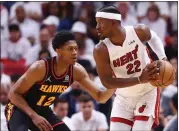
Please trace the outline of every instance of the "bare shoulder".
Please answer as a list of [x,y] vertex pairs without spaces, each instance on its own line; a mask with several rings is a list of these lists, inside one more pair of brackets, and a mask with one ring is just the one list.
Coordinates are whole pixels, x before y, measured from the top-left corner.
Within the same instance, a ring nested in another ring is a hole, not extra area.
[[105,46],[104,42],[100,42],[95,46],[94,51],[95,52],[97,53],[102,52],[107,50],[106,44]]
[[139,25],[135,25],[134,28],[135,31],[137,35],[142,42],[145,42],[151,39],[151,35],[150,30],[146,25],[142,24],[137,24]]
[[94,59],[97,60],[97,58],[103,58],[101,57],[105,58],[108,58],[109,57],[108,52],[108,50],[106,46],[103,42],[99,42],[95,47],[93,53]]
[[32,64],[24,75],[26,77],[32,77],[36,80],[34,81],[38,81],[42,80],[45,75],[46,71],[46,65],[44,60],[41,60],[37,61]]
[[29,70],[32,71],[45,71],[46,67],[45,62],[44,60],[40,60],[35,62],[30,66]]
[[74,67],[73,65],[74,71],[73,69],[74,73],[73,71],[74,80],[76,81],[79,81],[83,78],[87,76],[88,76],[88,75],[85,68],[80,64],[79,63],[75,63]]

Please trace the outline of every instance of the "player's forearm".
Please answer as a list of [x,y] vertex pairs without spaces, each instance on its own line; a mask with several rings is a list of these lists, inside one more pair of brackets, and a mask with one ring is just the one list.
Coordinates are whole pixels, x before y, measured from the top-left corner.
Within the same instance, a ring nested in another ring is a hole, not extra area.
[[133,86],[140,83],[139,79],[136,77],[132,77],[134,78],[118,78],[120,79],[114,78],[106,78],[102,80],[102,84],[107,88],[110,89],[123,88],[131,86]]
[[31,118],[36,115],[38,114],[29,106],[25,100],[21,95],[14,92],[10,92],[9,94],[9,98],[11,102],[12,103],[20,109]]
[[116,89],[108,89],[104,91],[101,91],[99,97],[99,102],[102,103],[106,103],[106,102],[113,94]]

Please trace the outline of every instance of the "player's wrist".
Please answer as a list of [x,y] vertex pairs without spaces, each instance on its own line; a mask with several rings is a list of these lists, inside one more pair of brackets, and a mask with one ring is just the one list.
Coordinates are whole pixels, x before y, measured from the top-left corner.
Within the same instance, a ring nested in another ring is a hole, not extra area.
[[28,113],[29,117],[32,119],[38,115],[37,113]]

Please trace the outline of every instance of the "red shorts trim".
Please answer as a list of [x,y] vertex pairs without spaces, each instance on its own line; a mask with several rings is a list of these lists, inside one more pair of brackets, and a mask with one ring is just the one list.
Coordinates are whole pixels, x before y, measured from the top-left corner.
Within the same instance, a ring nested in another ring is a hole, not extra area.
[[155,107],[155,112],[154,110],[155,116],[155,120],[153,126],[153,128],[157,127],[159,124],[159,120],[160,106],[160,88],[157,88],[157,95]]
[[64,124],[64,122],[60,122],[58,123],[57,123],[52,126],[53,128],[61,124]]
[[117,117],[111,117],[111,122],[120,122],[128,125],[133,126],[133,121],[128,120],[128,119]]
[[147,121],[148,121],[149,117],[147,116],[136,116],[135,115],[134,120]]

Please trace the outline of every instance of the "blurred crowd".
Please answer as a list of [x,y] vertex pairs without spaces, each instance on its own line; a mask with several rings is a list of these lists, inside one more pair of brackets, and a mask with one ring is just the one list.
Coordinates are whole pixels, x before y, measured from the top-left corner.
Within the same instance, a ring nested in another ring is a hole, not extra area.
[[[96,26],[95,15],[96,11],[104,5],[109,4],[115,5],[118,8],[122,15],[122,25],[126,26],[129,25],[134,25],[140,23],[146,24],[150,29],[156,32],[163,42],[163,45],[168,59],[178,72],[178,27],[177,2],[101,2],[71,2],[67,1],[65,2],[61,1],[57,2],[11,2],[8,1],[0,3],[0,12],[1,20],[0,24],[1,50],[1,92],[0,96],[1,110],[1,131],[7,131],[4,113],[5,104],[9,101],[7,95],[9,90],[18,79],[34,61],[50,56],[55,56],[56,54],[52,47],[51,42],[56,32],[64,29],[71,30],[74,34],[79,47],[78,58],[78,63],[84,66],[92,80],[103,90],[106,90],[101,83],[95,69],[95,62],[93,56],[93,48],[99,41],[99,39],[95,28]],[[98,103],[93,99],[83,89],[82,91],[79,83],[74,82],[70,87],[55,103],[52,107],[54,111],[71,129],[80,130],[86,129],[87,130],[102,130],[107,131],[109,128],[110,114],[113,100],[113,96],[104,104]],[[178,120],[177,114],[178,112],[178,98],[177,94],[178,78],[177,72],[176,80],[166,88],[161,90],[161,102],[160,125],[153,131],[174,131],[177,126]],[[154,52],[149,48],[151,56],[155,59],[157,58]]]

